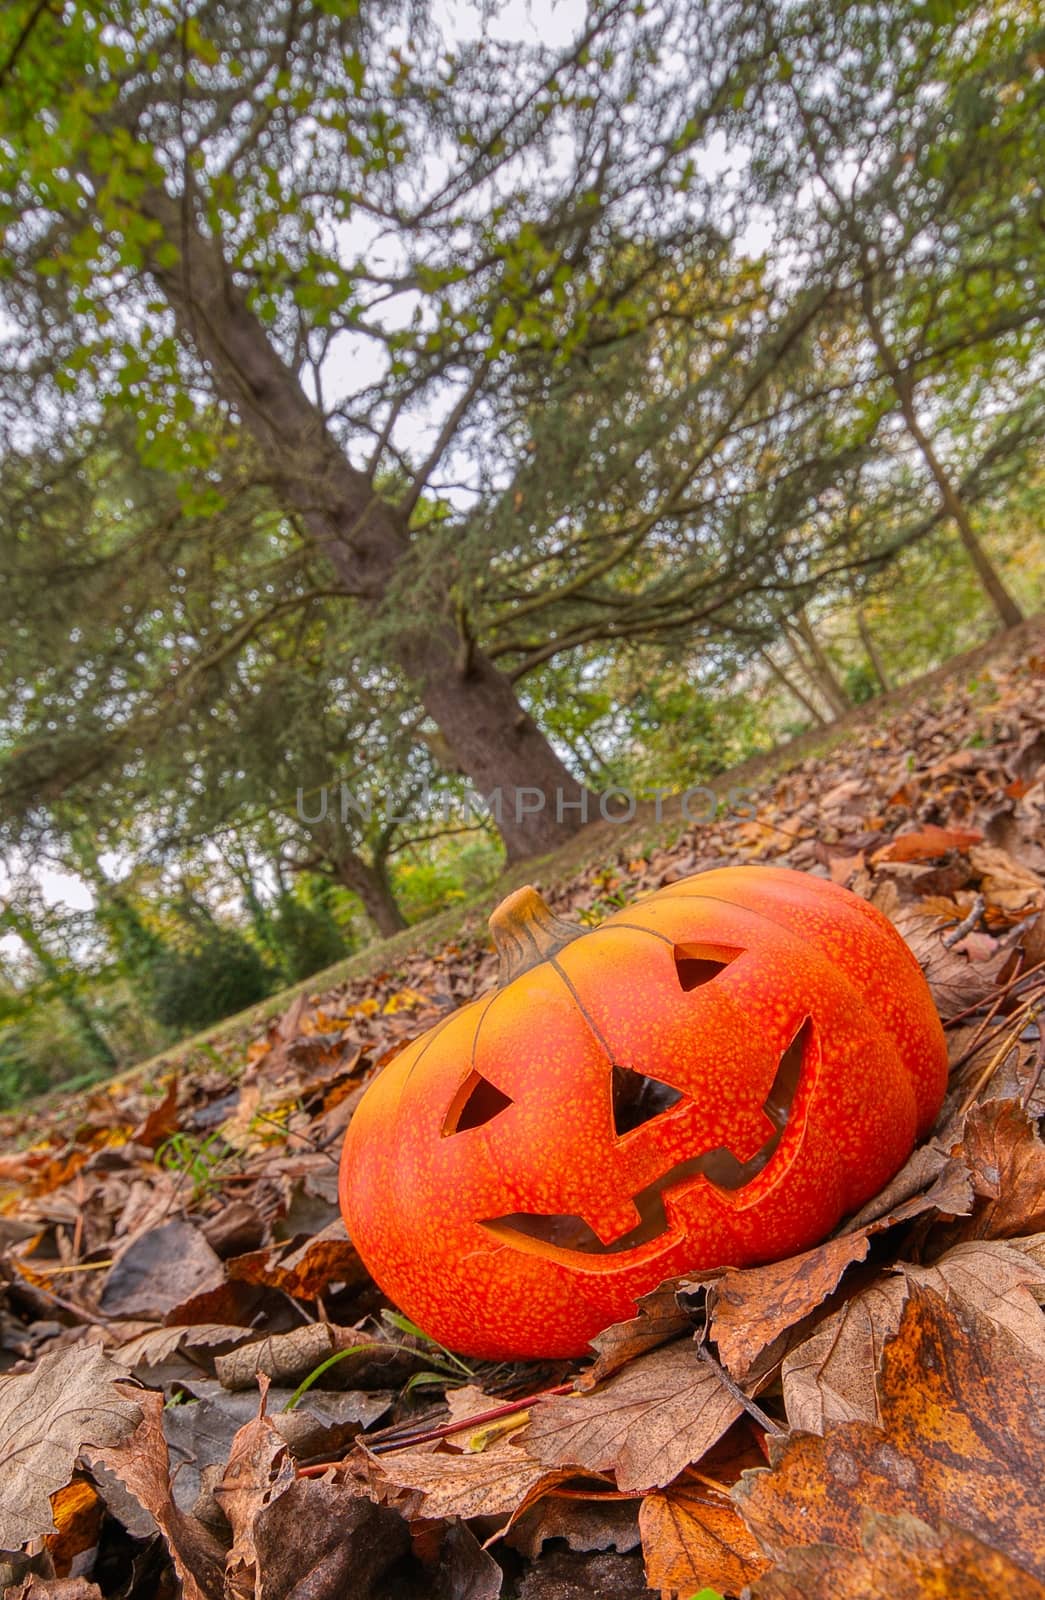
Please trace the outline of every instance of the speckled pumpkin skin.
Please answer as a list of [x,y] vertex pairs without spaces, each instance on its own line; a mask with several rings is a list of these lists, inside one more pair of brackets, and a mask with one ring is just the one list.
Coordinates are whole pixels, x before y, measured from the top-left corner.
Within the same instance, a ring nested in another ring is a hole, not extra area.
[[[918,964],[898,934],[873,907],[840,887],[796,872],[767,866],[718,869],[674,883],[623,910],[509,983],[455,1012],[403,1050],[368,1087],[350,1124],[341,1161],[340,1198],[349,1233],[380,1287],[423,1329],[450,1348],[487,1359],[581,1355],[596,1332],[633,1313],[635,1298],[674,1274],[717,1266],[761,1264],[809,1248],[885,1185],[933,1123],[945,1093],[947,1066],[943,1032]],[[518,1213],[580,1216],[607,1246],[636,1228],[639,1217],[632,1199],[680,1161],[723,1146],[747,1162],[774,1130],[763,1108],[782,1056],[808,1019],[808,1040],[795,1097],[776,1150],[753,1181],[729,1191],[699,1175],[664,1191],[665,1232],[621,1253],[586,1255],[528,1238],[509,1243],[482,1223]],[[672,1109],[617,1137],[610,1100],[614,1062],[668,1083],[685,1095]],[[475,1070],[513,1102],[482,1125],[447,1133],[448,1120]],[[686,992],[674,959],[679,946],[698,954],[740,951],[712,980]]]

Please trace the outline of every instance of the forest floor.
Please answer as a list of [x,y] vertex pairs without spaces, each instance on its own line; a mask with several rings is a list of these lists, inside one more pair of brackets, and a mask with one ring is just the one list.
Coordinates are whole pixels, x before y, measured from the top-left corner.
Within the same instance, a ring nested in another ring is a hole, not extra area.
[[1038,1422],[1045,1369],[1045,1143],[1045,628],[1039,621],[822,735],[719,780],[746,787],[745,802],[696,827],[642,815],[626,828],[594,828],[528,873],[558,915],[588,926],[644,894],[720,864],[770,862],[829,879],[870,900],[896,924],[920,960],[948,1035],[952,1083],[936,1128],[892,1183],[825,1243],[776,1265],[702,1273],[656,1289],[633,1320],[599,1335],[592,1359],[519,1364],[462,1359],[428,1339],[387,1305],[347,1237],[336,1207],[337,1154],[365,1085],[408,1041],[496,982],[485,918],[494,896],[367,954],[350,970],[286,996],[282,1015],[245,1017],[146,1070],[0,1119],[0,1546],[0,1593],[23,1600],[164,1600],[328,1600],[634,1600],[748,1592],[758,1600],[884,1595],[1045,1596],[1045,1442]]

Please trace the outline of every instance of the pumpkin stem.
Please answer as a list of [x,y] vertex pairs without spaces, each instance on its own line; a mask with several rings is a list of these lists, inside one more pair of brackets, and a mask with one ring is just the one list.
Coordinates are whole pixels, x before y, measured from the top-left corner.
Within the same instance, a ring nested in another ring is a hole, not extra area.
[[498,985],[503,987],[534,966],[553,957],[569,942],[582,935],[585,930],[554,915],[538,891],[530,884],[517,890],[503,900],[490,915],[489,927],[499,959]]

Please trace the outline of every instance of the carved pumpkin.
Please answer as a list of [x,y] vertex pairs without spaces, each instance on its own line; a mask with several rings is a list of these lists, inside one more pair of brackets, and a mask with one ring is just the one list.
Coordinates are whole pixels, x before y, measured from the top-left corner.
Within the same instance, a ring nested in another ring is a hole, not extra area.
[[633,1313],[635,1298],[672,1275],[727,1264],[748,1265],[780,1258],[813,1245],[889,1181],[936,1118],[948,1073],[942,1029],[917,962],[892,926],[869,904],[829,883],[775,867],[741,867],[713,871],[666,886],[587,931],[556,919],[532,887],[513,893],[490,918],[501,961],[500,986],[443,1020],[396,1056],[367,1089],[348,1128],[339,1193],[350,1236],[382,1289],[431,1336],[459,1351],[492,1359],[578,1355],[600,1329]]

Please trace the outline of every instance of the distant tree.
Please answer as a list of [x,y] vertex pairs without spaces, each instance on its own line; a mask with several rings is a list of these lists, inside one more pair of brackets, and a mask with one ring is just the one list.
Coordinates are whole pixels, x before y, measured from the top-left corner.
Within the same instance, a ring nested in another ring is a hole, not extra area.
[[861,326],[870,362],[854,368],[864,409],[885,407],[899,419],[946,521],[955,528],[1000,623],[1011,626],[1023,616],[977,533],[973,507],[985,495],[962,482],[977,456],[992,480],[1021,473],[1045,420],[1037,360],[1045,297],[1045,247],[1040,222],[1045,151],[1045,88],[1040,66],[1045,30],[1035,10],[970,0],[916,7],[848,0],[825,17],[822,6],[753,0],[749,24],[763,40],[768,68],[734,114],[738,138],[755,142],[754,174],[775,218],[777,260],[793,283],[798,272]]

